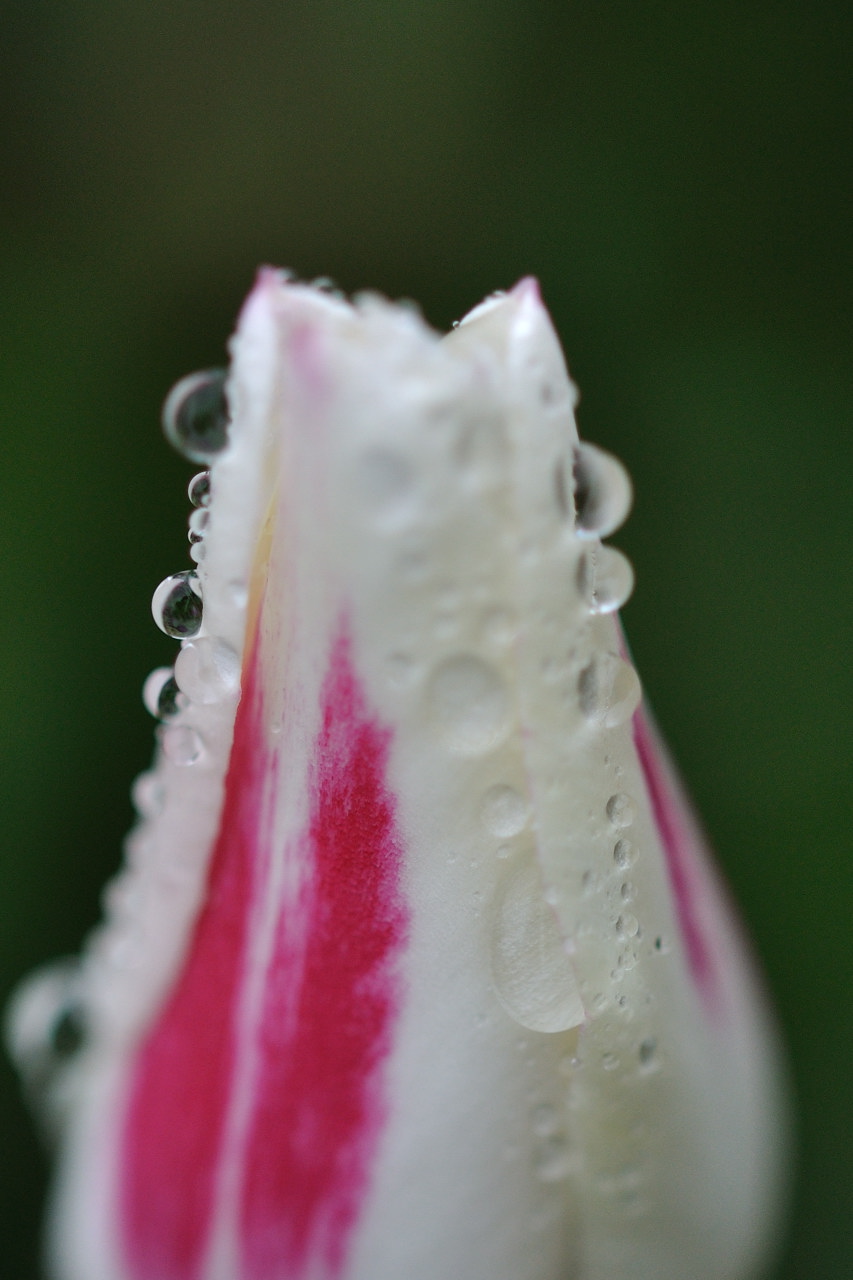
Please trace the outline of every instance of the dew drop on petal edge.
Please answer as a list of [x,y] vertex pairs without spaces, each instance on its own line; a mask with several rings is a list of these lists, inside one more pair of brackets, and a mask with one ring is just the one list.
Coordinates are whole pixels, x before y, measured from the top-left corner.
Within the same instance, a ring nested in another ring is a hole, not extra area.
[[207,507],[210,502],[210,470],[205,470],[198,473],[190,480],[187,491],[190,502],[195,507]]
[[228,372],[225,368],[203,371],[189,375],[174,385],[165,402],[162,416],[163,430],[168,440],[182,455],[190,460],[202,463],[210,462],[226,446],[229,417],[225,388]]
[[187,570],[169,576],[159,584],[152,598],[152,614],[156,623],[165,634],[178,639],[186,639],[197,635],[201,627],[203,610],[198,577],[194,570]]
[[161,667],[151,672],[143,686],[143,703],[151,715],[162,720],[169,719],[175,716],[187,702],[179,687],[171,668]]
[[582,536],[603,538],[618,529],[627,517],[632,501],[632,486],[627,472],[619,460],[594,445],[582,442],[575,446],[573,457],[573,481],[577,532]]

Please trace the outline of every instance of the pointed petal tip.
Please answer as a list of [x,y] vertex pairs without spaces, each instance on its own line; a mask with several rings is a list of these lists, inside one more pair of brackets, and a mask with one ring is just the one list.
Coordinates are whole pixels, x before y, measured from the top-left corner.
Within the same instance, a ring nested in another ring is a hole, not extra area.
[[528,301],[535,302],[542,305],[542,300],[540,284],[537,278],[533,276],[526,276],[521,278],[511,290],[510,295],[520,301]]

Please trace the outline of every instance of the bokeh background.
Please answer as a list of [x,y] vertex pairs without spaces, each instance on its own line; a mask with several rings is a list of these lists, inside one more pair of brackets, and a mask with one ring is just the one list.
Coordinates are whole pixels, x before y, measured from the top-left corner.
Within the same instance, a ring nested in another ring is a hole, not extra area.
[[[853,1274],[853,1216],[850,1211],[853,869],[850,846],[851,410],[851,27],[850,0],[694,0],[683,4],[621,0],[154,0],[134,5],[95,0],[7,0],[0,8],[2,207],[0,211],[0,338],[2,679],[0,683],[0,976],[4,992],[37,961],[74,950],[98,916],[99,888],[116,866],[131,813],[127,785],[150,758],[153,727],[138,698],[142,677],[174,651],[148,615],[150,592],[164,574],[186,566],[187,467],[160,439],[158,409],[171,382],[191,369],[223,362],[225,340],[259,262],[418,299],[432,323],[444,328],[486,293],[537,273],[582,391],[581,432],[624,457],[636,481],[636,512],[617,540],[635,561],[639,587],[624,616],[642,677],[702,811],[762,958],[789,1044],[799,1117],[799,1164],[789,1234],[775,1280],[844,1280]],[[12,1280],[34,1280],[45,1165],[6,1061],[1,1064],[0,1272]]]

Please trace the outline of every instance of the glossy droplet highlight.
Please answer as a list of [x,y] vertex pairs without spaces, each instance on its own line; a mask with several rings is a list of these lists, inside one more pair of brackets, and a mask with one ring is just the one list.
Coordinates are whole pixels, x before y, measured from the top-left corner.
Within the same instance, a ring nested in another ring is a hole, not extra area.
[[446,660],[436,668],[429,683],[428,700],[432,722],[447,746],[460,754],[472,755],[486,752],[498,744],[509,728],[509,700],[503,681],[492,667],[477,657],[462,654]]
[[162,417],[163,430],[170,443],[185,457],[192,461],[203,463],[211,461],[226,446],[229,414],[225,391],[228,372],[225,368],[198,372],[185,377],[175,385],[165,401]]
[[182,697],[172,669],[167,667],[160,667],[151,672],[144,683],[142,696],[144,705],[151,715],[162,720],[168,719],[176,715],[186,703],[186,699]]
[[197,508],[203,508],[209,505],[211,496],[210,479],[210,470],[205,470],[196,474],[189,483],[187,491],[188,497],[192,505]]
[[486,828],[494,835],[500,838],[509,838],[519,833],[524,827],[528,819],[528,808],[524,798],[513,788],[501,783],[490,788],[484,795],[481,810],[481,818]]
[[180,689],[193,703],[211,704],[237,692],[240,678],[240,661],[233,649],[221,639],[214,637],[204,637],[184,642],[175,664],[175,678]]
[[159,628],[172,638],[185,639],[196,636],[201,627],[203,611],[200,582],[194,570],[187,570],[169,576],[161,582],[155,591],[152,600],[152,615]]
[[195,764],[201,757],[203,753],[203,745],[201,737],[196,730],[187,725],[171,725],[162,734],[161,741],[163,750],[168,759],[174,764],[180,766],[189,766]]
[[573,478],[576,531],[582,536],[602,538],[617,530],[627,517],[632,501],[632,486],[627,472],[620,461],[612,455],[589,443],[582,442],[575,446],[573,454]]
[[634,571],[630,562],[620,551],[607,546],[595,545],[585,550],[578,560],[577,581],[579,591],[592,614],[607,614],[620,609],[630,597],[634,586]]
[[633,666],[616,654],[604,653],[596,656],[581,673],[578,682],[578,696],[582,713],[591,721],[609,729],[622,724],[634,713],[641,699],[641,689],[639,679]]
[[531,1030],[552,1033],[563,1031],[580,1024],[585,1017],[573,969],[559,927],[556,913],[546,902],[540,873],[536,864],[529,860],[509,877],[497,901],[492,936],[492,972],[497,992],[508,1013],[521,1025]]

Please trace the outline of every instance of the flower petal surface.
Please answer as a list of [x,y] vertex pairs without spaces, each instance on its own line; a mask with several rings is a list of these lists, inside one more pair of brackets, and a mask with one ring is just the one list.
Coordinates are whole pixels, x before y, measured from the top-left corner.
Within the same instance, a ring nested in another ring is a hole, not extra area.
[[[486,301],[441,341],[413,312],[368,295],[350,304],[265,270],[245,306],[231,352],[229,441],[211,464],[208,514],[196,521],[202,625],[183,641],[175,675],[180,696],[162,727],[155,766],[135,787],[141,817],[78,976],[89,1042],[62,1074],[66,1133],[51,1227],[56,1280],[695,1280],[746,1280],[758,1272],[778,1209],[782,1120],[775,1039],[752,966],[692,814],[651,720],[617,618],[634,582],[630,564],[603,541],[626,517],[632,491],[619,462],[577,438],[574,389],[535,281]],[[24,991],[12,1028],[35,1026],[40,1005]]]

